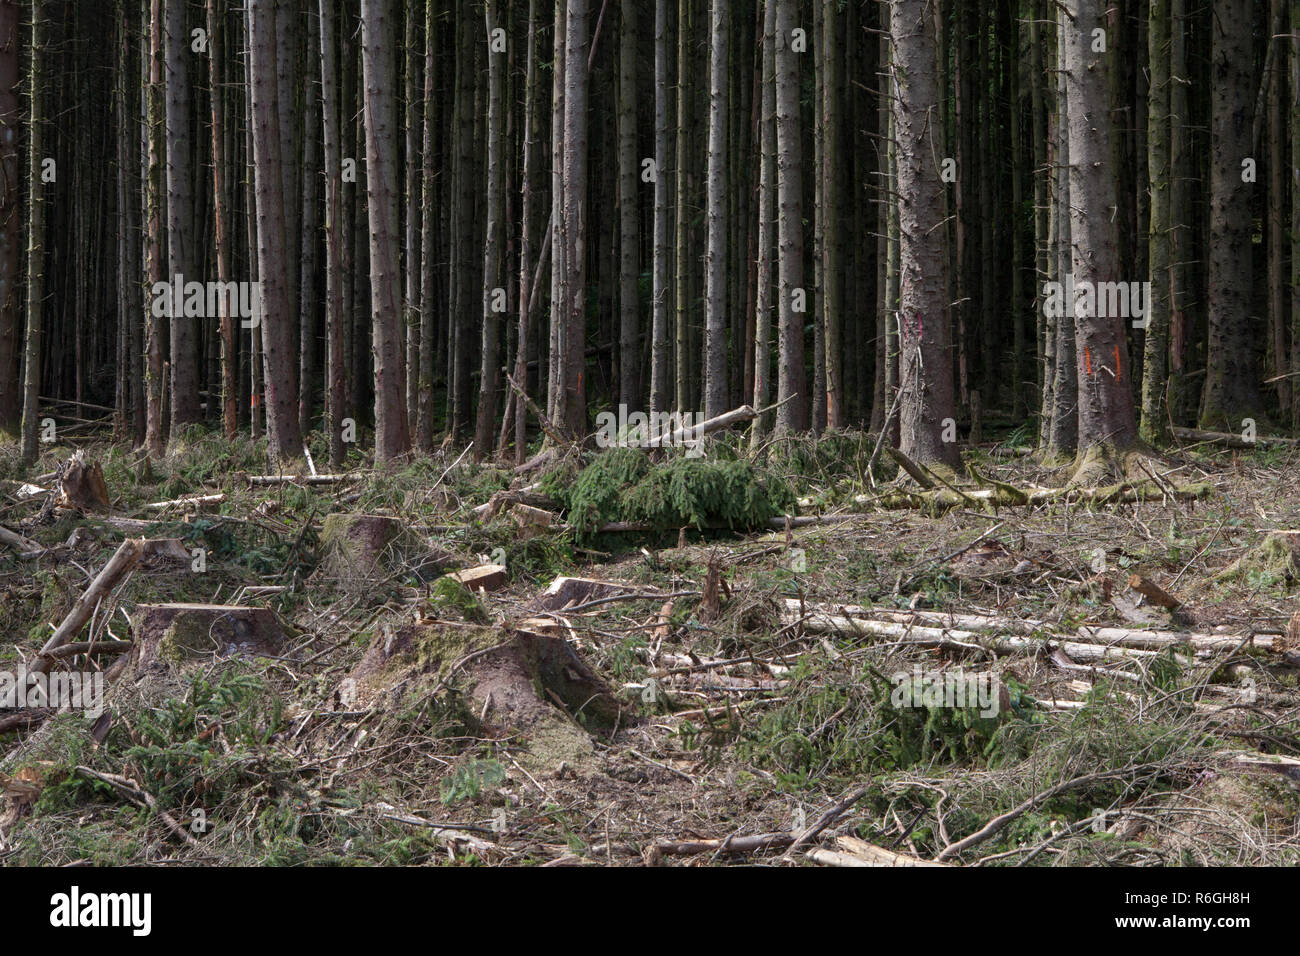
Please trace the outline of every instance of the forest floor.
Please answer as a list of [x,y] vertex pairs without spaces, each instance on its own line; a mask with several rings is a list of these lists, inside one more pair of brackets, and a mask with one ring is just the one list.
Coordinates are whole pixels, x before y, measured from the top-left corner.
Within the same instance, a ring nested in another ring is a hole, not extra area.
[[[122,657],[63,656],[60,666],[109,669],[104,713],[0,711],[0,864],[506,864],[585,865],[761,863],[1023,865],[1294,865],[1300,862],[1300,648],[1290,621],[1298,605],[1300,530],[1297,447],[1186,445],[1173,451],[1157,488],[1206,481],[1208,495],[1097,505],[1068,496],[1013,508],[971,501],[947,509],[888,508],[865,468],[875,439],[855,434],[771,444],[749,471],[734,439],[715,444],[719,486],[696,496],[697,516],[749,525],[750,532],[668,527],[689,458],[645,466],[593,497],[570,461],[537,494],[551,519],[497,493],[526,480],[447,450],[378,475],[354,454],[340,483],[250,485],[265,459],[253,445],[197,431],[148,468],[123,445],[87,439],[76,446],[101,465],[111,506],[103,515],[55,505],[46,492],[73,445],[48,446],[34,469],[0,455],[0,525],[41,545],[33,554],[0,543],[0,672],[30,661],[127,537],[177,538],[195,559],[153,554],[101,599],[75,641],[133,641]],[[141,607],[172,602],[268,607],[286,628],[267,646],[214,644],[147,621]],[[1040,469],[1012,436],[962,451],[984,477],[1021,487],[1054,485],[1069,474]],[[900,680],[950,674],[990,682],[994,707],[898,694]],[[659,515],[658,532],[595,531],[629,501]],[[472,593],[441,575],[487,563],[505,567],[499,588]],[[763,508],[853,518],[774,530],[762,527]],[[1156,584],[1180,603],[1167,610],[1129,587],[1132,574]],[[629,487],[677,466],[654,501]],[[220,501],[158,509],[147,504],[192,495],[225,495]],[[605,585],[570,583],[553,600],[540,596],[558,576],[598,579]],[[474,513],[497,494],[495,516]]]

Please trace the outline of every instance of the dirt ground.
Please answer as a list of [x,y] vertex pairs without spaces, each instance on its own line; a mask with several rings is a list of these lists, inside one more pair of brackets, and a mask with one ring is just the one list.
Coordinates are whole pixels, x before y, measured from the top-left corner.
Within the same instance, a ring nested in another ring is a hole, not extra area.
[[[201,864],[866,865],[1293,865],[1300,861],[1300,648],[1290,623],[1297,606],[1300,506],[1295,445],[1183,445],[1134,501],[1098,505],[1073,494],[1009,508],[969,495],[956,507],[903,507],[863,465],[871,440],[837,465],[768,449],[767,476],[789,475],[802,516],[837,516],[827,522],[738,533],[722,529],[576,534],[558,506],[549,525],[508,499],[489,520],[472,510],[525,479],[444,452],[377,477],[358,458],[340,483],[250,485],[260,468],[258,450],[204,434],[148,468],[120,444],[85,442],[86,455],[102,464],[111,505],[107,515],[49,506],[46,486],[71,447],[48,448],[35,470],[0,460],[0,524],[40,544],[36,554],[0,544],[0,671],[29,662],[125,537],[178,538],[205,568],[174,561],[138,567],[103,600],[76,641],[133,641],[130,654],[64,656],[59,666],[109,672],[103,714],[0,709],[0,864]],[[226,639],[182,644],[177,633],[143,633],[138,606],[175,602],[272,608],[284,626],[281,641],[239,648]],[[1069,474],[1042,469],[1011,438],[964,452],[983,478],[1021,488],[1055,486]],[[899,695],[902,679],[977,678],[993,689],[995,709]],[[504,567],[503,587],[473,593],[442,575],[487,563]],[[331,514],[395,517],[394,528],[350,530]],[[1129,586],[1136,575],[1177,599],[1171,610]],[[149,502],[217,493],[223,501],[150,510]],[[562,575],[608,582],[570,585],[554,600],[542,595]],[[1201,483],[1209,493],[1182,499],[1174,490]]]

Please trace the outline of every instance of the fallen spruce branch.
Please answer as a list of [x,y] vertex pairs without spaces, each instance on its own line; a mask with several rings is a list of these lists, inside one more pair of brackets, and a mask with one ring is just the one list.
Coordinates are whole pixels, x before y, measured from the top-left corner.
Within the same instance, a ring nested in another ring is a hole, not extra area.
[[160,807],[154,797],[133,780],[116,774],[99,772],[87,767],[78,765],[75,770],[81,774],[108,784],[128,798],[132,803],[155,812],[172,832],[193,847],[198,848],[202,845],[168,813]]
[[783,855],[783,861],[789,861],[794,854],[817,838],[823,830],[832,824],[858,803],[870,791],[870,783],[857,786],[841,798],[833,803],[810,825],[799,834]]

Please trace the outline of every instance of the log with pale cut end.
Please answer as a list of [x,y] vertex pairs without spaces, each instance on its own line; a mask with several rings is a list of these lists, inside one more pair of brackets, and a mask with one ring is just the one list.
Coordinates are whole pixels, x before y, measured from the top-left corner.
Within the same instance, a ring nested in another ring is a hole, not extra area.
[[629,592],[638,592],[642,589],[635,585],[613,581],[565,576],[556,578],[533,602],[533,606],[540,610],[557,611],[593,600]]
[[489,592],[499,590],[505,586],[508,579],[506,569],[503,565],[486,564],[446,574],[443,576],[464,586],[471,591],[484,591]]
[[131,619],[138,651],[137,666],[141,671],[236,655],[281,656],[289,637],[288,629],[270,608],[186,603],[138,605]]
[[547,529],[559,523],[558,517],[552,512],[525,504],[517,503],[509,510],[508,514],[511,520],[520,530],[520,536],[521,540],[527,540],[541,534]]

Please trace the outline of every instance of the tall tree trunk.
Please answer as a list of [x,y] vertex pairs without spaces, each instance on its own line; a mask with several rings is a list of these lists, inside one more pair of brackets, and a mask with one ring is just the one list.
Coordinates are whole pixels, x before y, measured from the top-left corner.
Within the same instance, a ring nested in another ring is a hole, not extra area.
[[1075,480],[1092,481],[1098,468],[1137,445],[1137,430],[1123,315],[1097,314],[1112,311],[1102,307],[1101,284],[1118,281],[1117,227],[1112,216],[1117,201],[1111,139],[1114,134],[1107,85],[1107,53],[1096,52],[1096,33],[1104,27],[1105,4],[1100,0],[1068,0],[1064,37],[1070,162],[1069,185],[1073,276],[1079,288],[1085,282],[1098,292],[1093,308],[1076,307],[1076,351],[1078,366],[1078,467]]
[[826,425],[834,430],[843,427],[845,420],[843,376],[842,329],[844,276],[841,196],[839,186],[840,169],[843,161],[840,146],[840,98],[841,94],[840,59],[843,54],[843,42],[836,0],[822,0],[822,34],[823,88],[821,106],[821,125],[823,138],[822,205],[824,221],[822,254],[823,313],[820,318],[824,331]]
[[146,429],[145,444],[149,455],[160,458],[165,450],[164,419],[163,415],[164,379],[163,339],[166,329],[163,319],[166,310],[157,303],[154,291],[164,276],[164,204],[165,130],[163,76],[163,21],[162,0],[150,0],[146,125],[147,147],[147,174],[145,186],[146,225],[145,248],[146,267],[151,293],[146,302],[148,312],[146,320]]
[[891,29],[894,53],[893,73],[897,90],[894,106],[898,193],[907,200],[900,203],[900,298],[898,314],[900,343],[900,449],[919,463],[942,465],[955,470],[961,466],[953,433],[944,434],[955,418],[945,270],[943,183],[931,141],[939,114],[938,63],[933,11],[927,0],[892,0]]
[[[301,179],[300,205],[302,218],[299,294],[297,298],[299,321],[298,348],[298,413],[301,433],[305,436],[310,432],[315,403],[318,329],[317,262],[320,220],[321,155],[322,147],[320,138],[316,133],[321,123],[321,106],[318,85],[305,70],[303,84],[304,94]],[[307,27],[307,50],[316,51],[319,47],[319,16],[309,11],[305,15]]]
[[565,388],[558,425],[566,434],[576,437],[585,432],[587,419],[584,370],[585,358],[586,238],[588,54],[588,0],[568,0],[566,29],[564,112],[564,175],[566,310],[561,319],[564,325],[564,366]]
[[[22,197],[19,146],[21,138],[22,117],[17,88],[20,82],[20,9],[16,0],[0,0],[0,432],[13,433],[19,429],[23,399],[20,379],[20,341],[23,305],[19,295],[22,265]],[[126,82],[124,59],[119,88]],[[127,30],[123,22],[123,45]],[[124,116],[121,124],[125,131],[126,124]]]
[[655,168],[654,199],[650,409],[654,412],[666,412],[669,400],[669,288],[671,265],[669,185],[667,176],[669,141],[669,44],[668,36],[669,0],[655,0],[655,133],[654,156]]
[[726,162],[728,126],[727,93],[730,16],[730,0],[711,0],[709,117],[707,187],[707,220],[704,414],[711,419],[727,410],[727,316],[726,279],[727,271],[726,242],[726,182],[723,175]]
[[[776,3],[772,0],[764,2],[761,70],[760,141],[760,173],[759,178],[755,336],[754,349],[754,386],[753,401],[755,409],[761,409],[769,403],[771,362],[770,355],[772,288],[773,215],[776,189],[775,68]],[[757,449],[768,426],[767,416],[761,416],[754,421],[751,445]]]
[[688,43],[692,28],[691,15],[691,0],[679,0],[677,30],[676,151],[674,167],[675,247],[674,282],[675,291],[674,370],[675,407],[680,413],[689,407],[689,338],[690,266],[688,250],[688,228],[690,214],[688,208],[688,149],[690,81],[689,72],[691,57]]
[[496,400],[500,382],[500,334],[502,310],[498,306],[498,300],[505,297],[504,254],[504,120],[505,76],[508,66],[506,49],[494,47],[493,33],[502,23],[501,0],[487,0],[485,13],[489,51],[489,99],[487,132],[486,235],[483,254],[484,268],[482,299],[483,322],[479,393],[474,456],[479,461],[491,452],[496,415]]
[[336,39],[336,12],[334,0],[319,0],[322,104],[322,125],[325,183],[326,292],[327,376],[326,403],[329,451],[331,466],[337,468],[342,465],[345,454],[342,419],[345,415],[343,318],[342,239],[340,222],[341,154]]
[[[190,86],[186,61],[189,56],[189,36],[186,29],[186,0],[166,0],[165,58],[166,62],[166,167],[168,250],[170,279],[184,275],[190,281],[196,243],[192,213],[193,195],[190,118]],[[173,304],[170,326],[171,437],[177,436],[184,427],[202,420],[199,398],[198,363],[198,341],[195,318],[185,316],[181,302]]]
[[[218,280],[224,289],[231,280],[231,241],[228,232],[231,214],[230,173],[225,152],[226,119],[223,68],[225,61],[225,32],[221,21],[225,6],[218,0],[206,0],[206,20],[209,48],[209,96],[213,163],[212,161],[215,246]],[[221,402],[223,429],[226,439],[233,442],[238,430],[238,386],[237,382],[235,321],[228,296],[223,295],[219,305],[221,352]]]
[[366,176],[370,239],[370,271],[375,403],[375,460],[385,462],[410,450],[401,360],[400,309],[401,296],[398,250],[397,179],[395,112],[395,81],[391,0],[362,0],[363,67],[365,79]]
[[1252,42],[1254,5],[1246,0],[1220,0],[1211,18],[1212,48],[1210,217],[1215,229],[1208,251],[1208,321],[1207,370],[1199,421],[1203,428],[1239,429],[1243,418],[1259,413],[1257,346],[1253,333],[1252,234],[1252,183],[1245,182],[1245,163],[1252,153]]
[[1268,154],[1267,232],[1268,316],[1272,362],[1271,370],[1278,404],[1285,415],[1291,406],[1291,380],[1286,376],[1289,370],[1286,276],[1284,270],[1284,220],[1288,219],[1284,155],[1288,134],[1283,119],[1283,105],[1288,47],[1294,47],[1300,40],[1287,37],[1285,0],[1270,0],[1268,42],[1274,53],[1271,72],[1261,82],[1268,85],[1268,123],[1267,132]]
[[[1065,22],[1068,14],[1058,5],[1056,11],[1056,108],[1053,212],[1055,248],[1054,279],[1065,286],[1072,271],[1070,146],[1069,127],[1070,121],[1066,82]],[[1074,457],[1078,448],[1078,379],[1076,363],[1076,322],[1072,309],[1065,308],[1055,318],[1052,380],[1054,393],[1052,401],[1053,416],[1049,426],[1049,436],[1043,462],[1050,464],[1061,463]]]
[[47,33],[48,29],[46,0],[31,0],[31,29],[29,101],[29,174],[26,329],[24,356],[25,367],[21,429],[21,457],[26,464],[35,463],[38,453],[38,401],[42,366],[41,345],[45,276],[45,240],[46,184],[42,182],[42,168],[45,157],[45,124],[44,79],[48,69]]
[[[1291,350],[1290,367],[1293,372],[1300,371],[1300,123],[1295,118],[1300,115],[1300,48],[1293,44],[1289,50],[1291,109],[1290,171],[1291,189],[1291,270],[1290,295],[1291,323]],[[1291,424],[1293,429],[1300,428],[1300,382],[1292,382]],[[1300,37],[1300,0],[1290,0],[1290,27],[1293,37]]]
[[619,60],[618,113],[618,203],[620,222],[619,263],[619,309],[620,313],[619,354],[620,402],[630,409],[639,407],[642,400],[640,349],[639,263],[640,205],[638,185],[637,132],[637,75],[636,71],[637,27],[636,12],[638,0],[622,0]]
[[778,401],[784,403],[778,410],[776,426],[778,433],[807,429],[809,404],[807,394],[803,327],[806,291],[803,287],[802,143],[799,116],[798,54],[792,49],[793,32],[797,26],[795,4],[778,2],[776,17],[775,62],[778,192],[779,354]]
[[434,437],[433,394],[436,371],[437,291],[435,280],[435,261],[437,257],[436,232],[438,209],[435,178],[437,142],[435,138],[436,116],[434,101],[437,29],[436,4],[431,0],[426,0],[424,98],[422,149],[421,193],[424,212],[421,221],[420,339],[417,407],[417,448],[426,453],[432,450]]
[[275,60],[276,15],[275,0],[248,0],[252,83],[252,114],[258,121],[252,126],[256,193],[259,274],[261,285],[262,312],[260,327],[265,374],[266,420],[269,453],[278,467],[286,468],[302,456],[303,446],[297,411],[296,356],[291,347],[296,318],[290,307],[287,261],[290,253],[284,228],[285,209],[280,151],[281,145]]
[[1146,313],[1142,390],[1141,438],[1153,444],[1164,444],[1170,435],[1167,400],[1167,359],[1169,347],[1170,280],[1169,218],[1171,185],[1170,178],[1169,106],[1169,43],[1171,35],[1168,0],[1149,0],[1148,33],[1148,54],[1149,72],[1147,142],[1150,198],[1149,263],[1151,290]]

